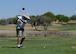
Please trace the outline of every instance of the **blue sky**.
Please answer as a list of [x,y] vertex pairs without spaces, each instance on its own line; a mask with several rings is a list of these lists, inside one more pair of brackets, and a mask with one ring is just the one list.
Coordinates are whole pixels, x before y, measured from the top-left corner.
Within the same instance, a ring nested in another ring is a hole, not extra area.
[[[24,14],[28,13],[30,15],[40,15],[44,13],[49,11],[55,14],[55,15],[60,14],[62,14],[68,16],[76,15],[76,0],[0,0],[0,18],[6,18],[13,17],[19,14]],[[27,10],[21,11],[21,8],[23,8],[23,7]]]

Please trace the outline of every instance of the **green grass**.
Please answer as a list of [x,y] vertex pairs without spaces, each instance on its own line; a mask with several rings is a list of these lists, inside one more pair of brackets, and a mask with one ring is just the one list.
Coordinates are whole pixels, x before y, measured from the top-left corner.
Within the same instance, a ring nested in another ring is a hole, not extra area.
[[[40,37],[27,37],[24,43],[25,48],[22,48],[18,49],[20,48],[15,48],[17,44],[16,43],[16,39],[11,39],[13,38],[7,39],[0,39],[0,54],[76,54],[76,37],[60,36],[51,36],[45,37],[41,36],[43,37],[38,36]],[[45,45],[45,49],[44,47]]]
[[65,24],[67,25],[62,25],[61,28],[63,30],[68,30],[68,31],[72,30],[76,30],[76,24]]

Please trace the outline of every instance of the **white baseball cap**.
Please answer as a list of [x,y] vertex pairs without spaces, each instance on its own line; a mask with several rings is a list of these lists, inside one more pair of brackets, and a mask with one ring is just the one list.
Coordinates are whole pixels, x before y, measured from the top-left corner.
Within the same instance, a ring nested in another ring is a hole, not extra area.
[[30,16],[28,14],[24,14],[26,15],[22,15],[28,19],[30,19]]

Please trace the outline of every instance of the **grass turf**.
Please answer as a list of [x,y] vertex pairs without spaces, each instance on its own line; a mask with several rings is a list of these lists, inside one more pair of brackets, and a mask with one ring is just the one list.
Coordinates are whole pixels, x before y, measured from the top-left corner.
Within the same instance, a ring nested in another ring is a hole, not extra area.
[[24,47],[26,48],[19,48],[21,49],[17,48],[16,47],[17,43],[16,45],[16,39],[10,39],[12,38],[8,39],[0,39],[0,54],[76,54],[76,37],[60,36],[51,36],[45,37],[41,36],[43,37],[39,36],[40,37],[27,37],[24,43]]
[[60,28],[63,30],[69,31],[72,30],[76,30],[76,24],[65,24],[67,25],[62,25]]

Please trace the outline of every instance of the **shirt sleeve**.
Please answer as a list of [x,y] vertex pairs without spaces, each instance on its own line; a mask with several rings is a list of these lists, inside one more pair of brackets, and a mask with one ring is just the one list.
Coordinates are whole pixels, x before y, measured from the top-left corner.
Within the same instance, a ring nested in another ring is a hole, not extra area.
[[22,16],[18,16],[19,19],[22,19]]

